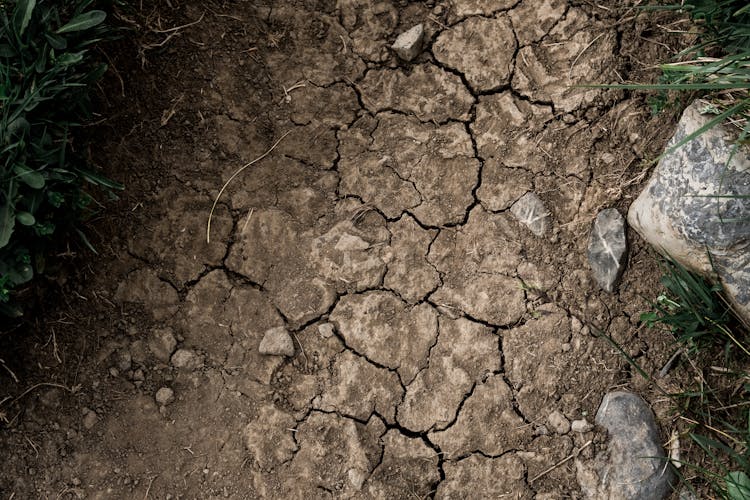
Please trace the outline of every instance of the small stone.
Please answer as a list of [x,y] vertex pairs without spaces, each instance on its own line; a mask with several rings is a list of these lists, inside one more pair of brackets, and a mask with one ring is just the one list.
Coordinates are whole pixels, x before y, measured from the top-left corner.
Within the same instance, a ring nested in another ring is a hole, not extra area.
[[569,432],[571,428],[570,423],[566,417],[559,411],[555,410],[548,416],[547,421],[554,430],[559,434],[565,434]]
[[325,323],[318,326],[318,330],[320,334],[323,338],[329,338],[334,335],[334,328],[333,324],[329,323]]
[[171,328],[166,328],[162,329],[157,329],[152,332],[152,335],[148,342],[149,349],[157,359],[164,362],[168,362],[177,345],[177,341]]
[[621,214],[615,209],[605,209],[598,214],[591,231],[588,248],[588,258],[594,277],[601,288],[610,293],[614,291],[615,285],[624,270],[627,247],[625,228],[625,221]]
[[138,369],[134,371],[133,378],[134,381],[138,381],[143,382],[145,379],[145,375],[142,369]]
[[170,388],[166,387],[162,387],[156,392],[155,397],[156,402],[161,406],[165,406],[173,402],[175,398],[174,391]]
[[92,429],[97,422],[98,418],[97,414],[93,411],[90,411],[84,416],[83,420],[83,424],[86,429]]
[[534,235],[540,237],[550,230],[551,226],[550,214],[540,198],[534,192],[528,192],[513,204],[510,209],[513,214],[520,222],[528,227]]
[[112,377],[116,377],[119,376],[119,371],[118,369],[114,367],[110,367],[109,369],[109,373]]
[[583,419],[575,420],[571,422],[571,429],[573,432],[582,433],[588,432],[592,430],[593,426],[585,418]]
[[287,331],[285,327],[276,327],[266,331],[259,347],[260,354],[283,356],[293,356],[295,351],[293,340]]
[[199,369],[203,367],[203,361],[195,352],[189,349],[179,349],[171,356],[171,364],[178,369],[183,369],[187,371],[191,371]]
[[421,51],[424,34],[424,28],[422,24],[419,24],[399,35],[391,47],[402,60],[410,61],[417,57]]
[[143,341],[139,339],[132,342],[129,349],[132,361],[134,363],[142,365],[145,363],[146,357],[146,347]]
[[549,432],[548,428],[544,425],[538,425],[540,426],[534,428],[534,435],[537,436],[545,436],[549,434]]
[[583,325],[580,319],[575,316],[571,316],[571,332],[576,333],[578,333],[582,331]]
[[131,355],[129,351],[123,349],[123,350],[118,351],[116,359],[116,364],[117,368],[121,371],[127,371],[131,369],[132,363],[132,359]]

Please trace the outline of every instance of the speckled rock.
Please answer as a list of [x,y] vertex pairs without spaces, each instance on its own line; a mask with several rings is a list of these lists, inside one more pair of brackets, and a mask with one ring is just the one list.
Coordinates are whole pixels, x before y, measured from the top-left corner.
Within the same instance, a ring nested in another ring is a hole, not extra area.
[[[692,270],[709,275],[715,270],[738,311],[750,322],[750,198],[718,198],[712,195],[750,196],[750,148],[739,148],[729,162],[733,144],[727,128],[720,126],[708,131],[662,158],[645,188],[629,209],[627,222],[651,244]],[[697,101],[686,109],[669,144],[674,145],[712,119],[714,115],[701,115],[704,105]]]

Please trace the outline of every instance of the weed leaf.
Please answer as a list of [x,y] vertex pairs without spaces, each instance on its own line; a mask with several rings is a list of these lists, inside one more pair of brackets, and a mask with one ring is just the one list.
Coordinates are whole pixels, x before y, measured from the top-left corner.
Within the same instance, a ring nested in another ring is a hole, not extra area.
[[65,25],[56,31],[56,34],[60,34],[81,31],[91,28],[98,25],[104,21],[106,17],[106,13],[99,10],[93,10],[77,16]]
[[10,205],[10,201],[7,201],[6,204],[0,207],[0,248],[5,247],[8,243],[13,232],[13,228],[15,223],[15,218],[13,214],[13,211]]
[[121,184],[96,173],[82,168],[78,168],[77,170],[80,175],[89,182],[93,184],[100,185],[112,189],[123,190],[124,186]]
[[36,4],[36,0],[21,0],[17,3],[13,21],[18,31],[18,35],[21,36],[28,26],[34,9]]
[[746,500],[750,499],[750,478],[743,471],[732,471],[727,474],[725,479],[727,488],[727,495],[730,500]]
[[26,184],[34,189],[41,189],[45,184],[45,178],[39,173],[24,165],[19,165],[14,166],[14,172],[19,175],[20,180]]
[[19,223],[26,226],[30,226],[34,225],[36,221],[34,217],[31,213],[23,211],[18,211],[15,216]]

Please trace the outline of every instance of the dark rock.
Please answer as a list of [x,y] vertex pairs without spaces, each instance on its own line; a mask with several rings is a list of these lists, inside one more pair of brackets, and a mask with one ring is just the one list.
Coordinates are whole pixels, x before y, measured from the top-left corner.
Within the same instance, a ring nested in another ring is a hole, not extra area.
[[591,231],[588,249],[588,259],[595,278],[600,287],[610,293],[614,291],[615,285],[624,270],[627,247],[625,228],[625,221],[621,214],[615,209],[605,209],[598,214]]
[[648,406],[639,396],[625,392],[612,392],[605,395],[597,413],[595,422],[608,430],[609,440],[607,452],[599,454],[590,464],[577,460],[578,479],[585,497],[590,499],[631,500],[661,500],[672,491],[673,474],[663,449],[653,414]]

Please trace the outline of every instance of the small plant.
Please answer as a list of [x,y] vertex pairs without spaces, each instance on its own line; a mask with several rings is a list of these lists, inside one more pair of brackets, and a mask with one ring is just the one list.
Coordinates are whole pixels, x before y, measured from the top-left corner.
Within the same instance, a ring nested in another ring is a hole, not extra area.
[[86,184],[102,186],[108,189],[121,189],[120,185],[110,181],[92,171],[73,148],[72,132],[88,114],[90,87],[106,72],[106,66],[92,62],[89,51],[111,31],[104,25],[105,11],[90,9],[94,0],[60,1],[17,0],[0,2],[0,191],[0,314],[18,315],[21,311],[11,306],[13,290],[44,269],[45,250],[69,230],[76,232],[88,246],[87,240],[76,224],[91,211],[92,197],[84,188]]
[[735,329],[742,330],[740,323],[724,295],[721,285],[711,284],[703,278],[691,272],[675,260],[667,257],[662,262],[663,275],[660,281],[667,292],[658,296],[653,306],[654,310],[641,314],[640,320],[650,327],[658,323],[666,325],[675,336],[676,340],[686,346],[691,351],[699,350],[702,346],[719,344],[725,346],[726,350],[738,349],[750,358],[750,342],[745,336],[731,332]]
[[728,122],[735,125],[739,130],[738,145],[747,142],[750,131],[750,34],[750,7],[746,0],[684,0],[678,3],[660,3],[640,7],[645,11],[680,11],[688,13],[699,29],[698,33],[686,33],[698,35],[699,42],[677,53],[676,61],[659,65],[662,73],[657,84],[642,84],[592,85],[596,87],[638,90],[654,90],[658,93],[648,99],[653,111],[657,112],[672,106],[678,97],[687,93],[695,97],[699,96],[712,103],[711,110],[715,116],[706,124],[671,147],[669,151],[677,149],[718,124]]
[[[691,428],[687,435],[698,446],[708,463],[703,465],[687,462],[681,463],[696,472],[722,498],[730,500],[750,500],[750,411],[745,404],[726,402],[744,399],[744,395],[750,394],[750,374],[746,371],[750,360],[750,336],[745,326],[733,313],[719,286],[710,283],[670,258],[665,258],[662,265],[663,271],[662,283],[667,290],[656,299],[652,311],[642,314],[640,319],[648,326],[665,325],[671,332],[680,346],[679,351],[690,360],[691,367],[698,369],[692,359],[710,353],[723,352],[723,365],[737,367],[733,369],[718,367],[722,362],[713,354],[711,361],[712,369],[720,375],[712,384],[700,371],[696,377],[698,385],[678,394],[666,394],[672,398],[682,419],[690,424]],[[631,358],[627,358],[646,378],[653,381]],[[625,351],[614,345],[623,355]]]

